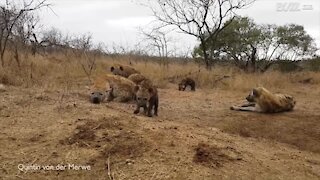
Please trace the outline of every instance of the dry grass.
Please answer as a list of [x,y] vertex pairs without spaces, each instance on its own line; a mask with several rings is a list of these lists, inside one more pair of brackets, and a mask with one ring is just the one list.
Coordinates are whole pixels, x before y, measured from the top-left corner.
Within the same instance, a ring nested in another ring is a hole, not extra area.
[[[234,67],[218,66],[209,71],[192,62],[182,64],[182,63],[171,62],[168,66],[163,66],[153,61],[148,61],[138,60],[128,56],[110,57],[107,56],[103,57],[99,57],[96,62],[96,68],[92,75],[93,76],[106,72],[109,73],[109,68],[115,63],[131,65],[135,68],[154,81],[157,86],[161,88],[166,88],[169,83],[175,83],[185,76],[189,76],[195,79],[199,88],[218,88],[226,90],[233,89],[240,91],[246,91],[251,88],[257,86],[273,87],[275,89],[279,89],[292,86],[299,82],[309,78],[313,80],[310,82],[317,85],[320,81],[320,73],[308,72],[283,73],[276,71],[271,71],[261,74],[248,74]],[[39,56],[25,56],[22,58],[20,68],[17,65],[12,59],[7,58],[10,63],[4,68],[0,68],[0,83],[4,84],[29,87],[32,86],[38,86],[47,89],[69,89],[73,87],[85,86],[76,82],[85,80],[89,83],[88,79],[82,68],[78,58],[71,55],[55,54],[47,57]],[[80,60],[85,62],[85,59]]]

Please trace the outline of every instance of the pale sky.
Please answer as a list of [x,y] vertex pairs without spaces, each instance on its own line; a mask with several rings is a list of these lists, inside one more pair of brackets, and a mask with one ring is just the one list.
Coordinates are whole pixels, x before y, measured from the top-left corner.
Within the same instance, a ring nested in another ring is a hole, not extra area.
[[[146,7],[139,5],[142,0],[54,0],[48,0],[52,5],[55,14],[48,10],[42,10],[40,13],[45,28],[55,27],[66,33],[75,34],[92,33],[95,42],[103,42],[107,45],[117,44],[125,46],[132,47],[141,40],[141,36],[139,36],[137,28],[147,26],[153,19],[151,11]],[[320,0],[306,0],[302,1],[290,0],[257,0],[255,3],[246,9],[237,12],[238,14],[248,16],[256,21],[256,23],[264,23],[282,25],[292,23],[303,25],[305,29],[316,41],[318,48],[320,48]],[[190,36],[177,33],[174,37],[177,49],[186,49],[192,47],[197,44],[196,39]]]

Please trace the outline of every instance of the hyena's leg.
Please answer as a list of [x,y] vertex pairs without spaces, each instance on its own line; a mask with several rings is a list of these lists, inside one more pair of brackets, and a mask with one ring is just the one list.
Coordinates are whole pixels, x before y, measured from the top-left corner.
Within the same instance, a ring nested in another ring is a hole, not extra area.
[[114,101],[119,102],[127,102],[132,98],[124,97],[121,96],[119,97],[114,98]]
[[231,110],[244,111],[260,112],[262,112],[262,111],[259,106],[255,105],[256,106],[243,106],[245,107],[241,106],[240,107],[238,106],[234,106],[230,107]]
[[[255,108],[256,103],[254,102],[250,102],[240,105],[231,106],[230,109],[233,110],[240,110],[240,108],[252,107]],[[247,111],[249,111],[248,109]]]
[[143,106],[144,110],[144,114],[147,115],[148,111],[148,109],[147,105],[145,105]]
[[135,110],[134,113],[134,114],[138,114],[140,111],[140,107],[141,106],[137,105]]
[[113,93],[113,89],[110,89],[108,93],[107,91],[107,100],[108,102],[113,101],[115,97],[114,97]]
[[156,98],[154,106],[154,115],[157,116],[158,116],[158,110],[159,100],[160,99]]
[[254,102],[249,102],[247,103],[240,106],[241,107],[255,107],[256,103]]
[[147,108],[147,116],[152,117],[152,111],[154,104],[154,103],[153,99],[150,99],[149,104]]
[[231,106],[230,108],[231,110],[242,111],[256,111],[256,108],[251,106],[249,107],[243,107],[235,106]]
[[193,85],[195,84],[191,85],[191,90],[194,91],[195,91],[195,85]]
[[132,96],[132,100],[136,101],[137,99],[136,100],[136,95],[134,93]]

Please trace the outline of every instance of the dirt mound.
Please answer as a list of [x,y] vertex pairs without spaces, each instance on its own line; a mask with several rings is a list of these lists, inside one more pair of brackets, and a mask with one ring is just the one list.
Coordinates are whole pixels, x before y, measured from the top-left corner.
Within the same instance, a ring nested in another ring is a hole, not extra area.
[[132,131],[122,123],[118,121],[120,119],[117,117],[108,117],[110,118],[103,117],[98,120],[86,119],[81,122],[82,124],[77,126],[72,135],[63,140],[60,141],[61,144],[66,145],[71,145],[75,144],[81,147],[93,148],[97,149],[101,152],[101,156],[107,158],[111,156],[116,156],[120,159],[135,158],[141,156],[150,146],[146,140],[139,133]]
[[118,135],[111,138],[112,139],[111,143],[104,148],[102,152],[101,152],[103,157],[116,156],[114,155],[126,158],[135,158],[141,156],[144,152],[148,150],[150,146],[149,145],[147,141],[142,137],[133,132],[123,132]]
[[103,117],[98,120],[88,119],[77,119],[79,120],[81,124],[77,126],[75,130],[71,136],[66,138],[66,139],[60,141],[61,144],[68,145],[76,144],[80,146],[81,147],[86,146],[90,147],[92,146],[96,146],[101,147],[101,143],[99,146],[99,143],[103,140],[108,142],[110,138],[106,136],[109,133],[103,133],[102,137],[97,137],[96,133],[100,131],[101,130],[110,130],[108,131],[120,130],[120,132],[123,128],[123,124],[117,121],[117,118],[109,118]]
[[238,155],[231,151],[229,150],[233,150],[235,149],[225,148],[221,148],[214,146],[202,143],[199,143],[197,147],[195,149],[195,154],[193,160],[196,163],[198,163],[204,166],[215,168],[217,168],[221,167],[226,163],[232,161],[241,160],[242,158]]
[[69,145],[76,144],[80,146],[81,147],[85,146],[89,146],[90,148],[90,145],[96,138],[95,132],[89,127],[91,126],[86,126],[86,124],[84,125],[77,126],[75,132],[69,137],[65,139],[60,141],[61,144],[65,145]]

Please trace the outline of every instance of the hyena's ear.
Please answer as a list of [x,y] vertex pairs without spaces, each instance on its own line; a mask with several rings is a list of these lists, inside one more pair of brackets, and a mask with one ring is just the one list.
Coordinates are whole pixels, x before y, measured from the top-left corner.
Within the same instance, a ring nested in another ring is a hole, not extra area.
[[261,96],[260,95],[259,91],[255,88],[252,90],[253,96],[257,97]]
[[134,93],[135,93],[139,90],[139,86],[135,86],[134,89]]
[[113,90],[113,85],[109,83],[107,83],[105,87],[106,87],[106,92],[112,92]]
[[111,68],[110,68],[111,73],[112,72],[116,69],[112,66]]
[[151,95],[152,94],[154,93],[154,89],[153,88],[149,88],[148,91]]

